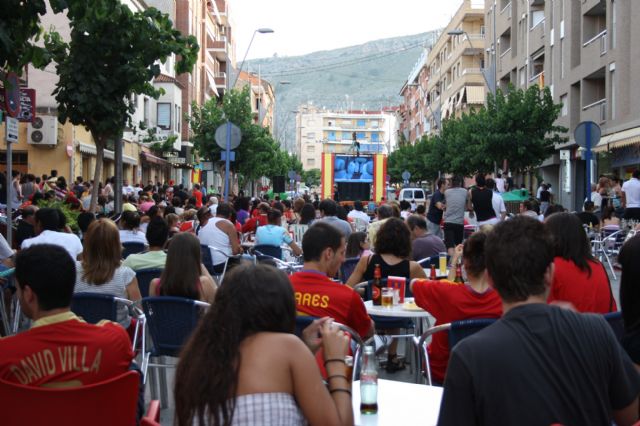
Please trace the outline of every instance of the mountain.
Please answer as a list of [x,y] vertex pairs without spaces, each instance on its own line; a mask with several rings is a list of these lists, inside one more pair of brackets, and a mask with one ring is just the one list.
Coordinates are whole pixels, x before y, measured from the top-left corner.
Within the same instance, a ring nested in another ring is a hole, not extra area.
[[314,52],[306,55],[290,57],[276,57],[256,59],[246,62],[244,69],[254,73],[260,72],[261,77],[273,85],[276,95],[276,124],[275,135],[288,150],[294,151],[295,143],[295,112],[299,105],[310,102],[319,107],[330,109],[379,109],[383,107],[399,105],[401,98],[399,92],[425,47],[429,47],[437,36],[437,30],[420,34],[372,41],[360,45],[331,50]]

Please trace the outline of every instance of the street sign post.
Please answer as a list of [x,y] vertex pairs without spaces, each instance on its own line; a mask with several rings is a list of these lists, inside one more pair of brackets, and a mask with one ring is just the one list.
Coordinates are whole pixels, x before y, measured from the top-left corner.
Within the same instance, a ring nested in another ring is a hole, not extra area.
[[19,136],[19,123],[18,119],[12,116],[7,116],[5,128],[6,130],[6,137],[5,137],[7,146],[6,153],[6,180],[5,184],[7,189],[6,194],[7,227],[6,236],[8,242],[11,243],[12,239],[12,228],[11,224],[12,212],[12,191],[16,191],[12,184],[12,144],[18,142]]
[[242,133],[240,128],[229,121],[226,123],[218,127],[215,134],[215,139],[218,146],[225,150],[225,183],[224,198],[225,202],[228,202],[229,194],[229,174],[230,172],[231,150],[235,149],[241,144]]
[[579,123],[574,132],[574,137],[577,144],[585,149],[586,171],[586,177],[585,192],[587,200],[591,201],[591,185],[592,175],[591,171],[592,163],[592,148],[600,141],[601,135],[601,130],[598,124],[597,124],[592,121],[584,121]]

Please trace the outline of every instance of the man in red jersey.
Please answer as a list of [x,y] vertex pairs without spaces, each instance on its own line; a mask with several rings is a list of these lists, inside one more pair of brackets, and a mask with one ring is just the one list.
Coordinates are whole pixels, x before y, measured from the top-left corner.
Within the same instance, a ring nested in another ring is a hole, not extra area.
[[304,234],[302,244],[304,260],[304,269],[290,276],[294,291],[298,315],[303,315],[317,317],[332,317],[338,322],[348,326],[355,330],[361,337],[365,339],[373,334],[374,329],[373,322],[367,313],[363,302],[358,293],[349,287],[333,281],[329,278],[335,276],[340,266],[345,261],[345,239],[338,229],[328,224],[320,222],[313,225]]
[[55,245],[43,244],[32,246],[20,252],[16,258],[17,291],[20,305],[25,315],[34,321],[30,330],[0,340],[0,379],[31,386],[68,387],[81,386],[103,381],[128,371],[133,358],[130,340],[126,332],[119,324],[105,321],[97,325],[87,324],[69,310],[76,278],[75,263],[65,249]]

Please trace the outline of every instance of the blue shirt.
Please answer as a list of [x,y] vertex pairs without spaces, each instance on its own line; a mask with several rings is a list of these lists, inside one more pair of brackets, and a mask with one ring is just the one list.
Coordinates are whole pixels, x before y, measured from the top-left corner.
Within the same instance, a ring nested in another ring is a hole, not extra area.
[[256,245],[270,245],[280,247],[283,243],[290,244],[293,240],[292,238],[286,229],[280,226],[268,224],[257,228],[255,237]]

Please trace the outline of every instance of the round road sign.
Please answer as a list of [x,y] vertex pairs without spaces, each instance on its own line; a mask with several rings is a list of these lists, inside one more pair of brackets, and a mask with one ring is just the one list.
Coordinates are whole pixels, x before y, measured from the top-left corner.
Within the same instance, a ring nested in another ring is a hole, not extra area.
[[[227,128],[229,123],[225,123],[220,126],[216,129],[215,135],[215,139],[218,146],[225,150],[226,150],[227,136]],[[242,137],[242,133],[240,128],[234,124],[230,122],[231,130],[230,150],[234,150],[240,145]]]
[[577,144],[585,149],[588,145],[590,148],[594,148],[600,140],[601,136],[601,130],[599,125],[592,121],[584,121],[579,123],[574,132],[574,137]]

